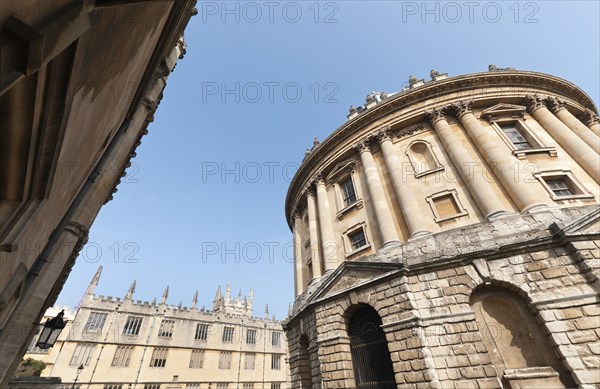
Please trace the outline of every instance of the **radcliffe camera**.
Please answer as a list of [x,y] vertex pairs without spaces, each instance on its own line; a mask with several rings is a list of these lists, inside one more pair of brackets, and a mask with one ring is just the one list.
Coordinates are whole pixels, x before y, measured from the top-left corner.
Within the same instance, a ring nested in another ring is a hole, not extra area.
[[382,1],[0,0],[0,389],[600,389],[600,2]]

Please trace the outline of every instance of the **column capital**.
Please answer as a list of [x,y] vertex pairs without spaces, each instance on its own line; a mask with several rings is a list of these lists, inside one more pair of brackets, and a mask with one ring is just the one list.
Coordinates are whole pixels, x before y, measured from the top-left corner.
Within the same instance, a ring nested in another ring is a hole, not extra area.
[[315,195],[315,189],[313,185],[313,184],[312,180],[304,189],[303,191],[306,196],[309,197],[314,197]]
[[563,109],[566,109],[566,102],[565,100],[558,97],[549,96],[546,100],[548,104],[549,108],[553,113],[557,113],[559,111]]
[[600,118],[594,111],[590,109],[586,109],[582,115],[581,116],[582,121],[583,121],[586,126],[591,127],[592,125],[600,123]]
[[532,95],[527,95],[525,98],[526,103],[528,112],[532,114],[535,111],[541,108],[545,108],[546,106],[544,97],[534,94]]
[[386,141],[391,141],[392,137],[392,135],[391,126],[388,125],[378,131],[375,136],[380,144]]
[[371,153],[369,138],[365,138],[360,141],[356,143],[353,147],[361,154],[365,152]]
[[298,209],[294,209],[292,212],[291,217],[292,221],[293,219],[296,224],[299,221],[301,221],[301,217],[302,217],[301,213]]
[[471,113],[472,113],[471,107],[472,103],[472,101],[461,100],[461,101],[451,104],[450,109],[450,110],[454,116],[456,116],[460,121],[460,118],[466,114]]
[[321,171],[317,172],[310,182],[314,183],[316,186],[321,185],[326,185],[326,181]]
[[432,128],[437,122],[442,120],[446,120],[446,117],[444,113],[444,109],[442,108],[432,108],[434,109],[425,112],[425,119],[431,124]]

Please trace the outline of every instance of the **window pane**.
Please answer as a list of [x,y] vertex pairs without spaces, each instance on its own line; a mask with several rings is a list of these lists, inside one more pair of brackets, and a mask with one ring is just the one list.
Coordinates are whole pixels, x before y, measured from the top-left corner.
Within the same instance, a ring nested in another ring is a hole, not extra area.
[[351,178],[349,178],[344,181],[340,184],[342,191],[344,203],[345,206],[348,206],[356,202],[356,195],[353,183]]
[[349,238],[352,246],[352,249],[355,250],[366,245],[366,238],[364,232],[364,231],[361,227],[361,229],[353,233],[349,234]]

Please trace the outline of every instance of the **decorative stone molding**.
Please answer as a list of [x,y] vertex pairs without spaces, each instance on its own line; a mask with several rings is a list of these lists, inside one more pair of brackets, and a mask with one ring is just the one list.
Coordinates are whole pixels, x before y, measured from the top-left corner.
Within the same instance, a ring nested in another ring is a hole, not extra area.
[[360,141],[353,146],[359,153],[367,152],[371,152],[370,143],[368,138],[365,138]]
[[547,102],[550,109],[553,113],[557,113],[559,111],[563,109],[566,109],[566,102],[565,100],[558,97],[552,97],[552,96],[547,98]]
[[433,127],[438,121],[442,120],[446,120],[446,117],[442,108],[435,108],[433,109],[425,112],[425,118]]
[[386,126],[378,131],[375,135],[379,143],[382,143],[386,141],[391,141],[392,137],[392,133],[391,128],[390,126]]
[[525,100],[527,107],[528,112],[531,114],[538,109],[546,106],[545,102],[543,97],[536,94],[532,95],[526,95]]
[[472,101],[461,100],[461,101],[451,104],[450,108],[450,112],[460,120],[461,117],[468,113],[472,113],[471,107],[472,103]]
[[590,109],[586,109],[582,115],[581,114],[581,118],[585,125],[589,127],[595,124],[599,124],[600,122],[600,118],[595,112]]

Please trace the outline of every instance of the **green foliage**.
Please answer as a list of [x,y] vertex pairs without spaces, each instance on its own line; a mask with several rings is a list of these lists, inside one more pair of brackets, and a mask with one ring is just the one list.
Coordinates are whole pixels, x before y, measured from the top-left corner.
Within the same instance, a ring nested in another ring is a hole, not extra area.
[[21,364],[20,368],[17,370],[16,375],[18,377],[39,377],[46,366],[45,362],[31,358],[26,358]]

